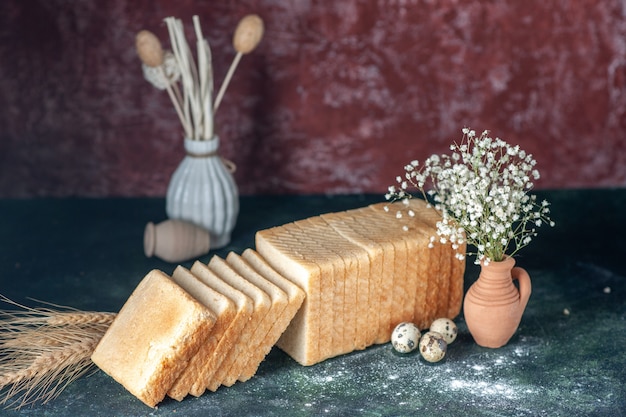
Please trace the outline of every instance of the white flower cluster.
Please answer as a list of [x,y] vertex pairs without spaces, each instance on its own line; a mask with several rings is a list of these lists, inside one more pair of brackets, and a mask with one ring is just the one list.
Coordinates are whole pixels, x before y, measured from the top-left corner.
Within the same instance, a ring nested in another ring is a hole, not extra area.
[[[527,194],[533,187],[533,181],[539,179],[539,173],[535,168],[536,160],[518,146],[512,146],[498,138],[492,139],[486,130],[477,138],[474,130],[464,127],[462,143],[450,145],[451,155],[431,155],[420,168],[417,160],[405,166],[405,177],[397,177],[398,186],[390,186],[386,196],[387,200],[401,200],[407,202],[412,196],[408,190],[410,186],[416,187],[443,217],[437,225],[437,237],[431,237],[431,246],[437,240],[443,244],[450,242],[455,249],[465,242],[476,247],[476,263],[495,261],[501,261],[505,255],[512,256],[528,244],[537,233],[536,228],[545,223],[555,226],[549,217],[549,205],[548,201],[537,202],[536,196]],[[456,256],[463,260],[464,253]],[[396,216],[403,216],[399,211]]]

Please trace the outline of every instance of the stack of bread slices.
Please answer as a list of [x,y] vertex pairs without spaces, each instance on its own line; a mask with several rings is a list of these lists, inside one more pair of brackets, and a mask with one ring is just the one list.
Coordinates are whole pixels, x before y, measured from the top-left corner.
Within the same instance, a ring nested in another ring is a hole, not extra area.
[[[343,212],[325,214],[256,232],[256,250],[247,249],[240,255],[231,252],[224,258],[214,255],[206,265],[197,260],[189,270],[179,265],[170,276],[155,270],[146,275],[125,304],[93,353],[92,361],[146,404],[153,407],[167,395],[179,401],[189,394],[196,396],[251,378],[267,354],[275,344],[302,365],[309,366],[329,358],[389,341],[392,330],[400,322],[411,321],[424,328],[437,317],[455,317],[460,311],[463,288],[464,262],[459,261],[450,245],[436,244],[429,249],[430,237],[435,235],[439,215],[421,200],[412,200],[408,206],[377,204]],[[412,213],[401,218],[395,216],[396,209]]]

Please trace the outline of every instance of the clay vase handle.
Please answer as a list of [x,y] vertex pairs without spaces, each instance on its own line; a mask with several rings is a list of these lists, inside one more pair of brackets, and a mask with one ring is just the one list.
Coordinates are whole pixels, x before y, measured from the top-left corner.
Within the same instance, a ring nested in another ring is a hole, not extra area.
[[520,310],[523,312],[525,309],[530,296],[532,288],[531,283],[530,277],[526,270],[520,267],[514,267],[511,272],[513,279],[517,279],[519,283],[520,305]]

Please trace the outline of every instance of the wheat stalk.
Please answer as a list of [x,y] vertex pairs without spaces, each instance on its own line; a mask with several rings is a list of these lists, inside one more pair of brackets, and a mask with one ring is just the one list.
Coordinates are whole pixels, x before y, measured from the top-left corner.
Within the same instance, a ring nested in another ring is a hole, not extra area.
[[108,327],[116,316],[116,313],[92,312],[62,312],[48,318],[47,324],[54,326],[70,325],[87,326],[104,326]]
[[59,310],[48,308],[29,308],[12,301],[1,295],[0,300],[20,308],[20,310],[0,311],[0,404],[17,409],[39,401],[45,403],[57,397],[67,385],[89,371],[94,365],[90,358],[93,351],[101,338],[115,317],[115,313],[87,312],[56,306],[65,310]]

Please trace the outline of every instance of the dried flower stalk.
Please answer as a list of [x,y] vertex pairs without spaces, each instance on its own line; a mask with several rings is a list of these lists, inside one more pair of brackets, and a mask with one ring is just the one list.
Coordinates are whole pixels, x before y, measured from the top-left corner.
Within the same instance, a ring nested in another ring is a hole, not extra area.
[[17,409],[36,402],[47,402],[57,397],[67,385],[92,369],[94,365],[90,358],[93,351],[115,317],[115,313],[87,312],[55,306],[63,310],[47,308],[29,308],[12,301],[1,295],[0,300],[19,308],[19,310],[0,310],[0,404]]
[[[197,140],[211,140],[214,136],[214,123],[213,118],[242,55],[250,53],[260,41],[264,31],[263,22],[258,15],[249,15],[240,20],[234,36],[233,45],[237,53],[228,71],[224,81],[213,103],[212,98],[214,86],[211,50],[208,41],[204,38],[198,16],[193,16],[194,31],[196,36],[196,51],[197,63],[186,39],[181,20],[173,17],[164,18],[169,34],[172,53],[163,51],[160,41],[150,31],[142,30],[136,35],[136,46],[138,54],[143,63],[144,75],[158,89],[166,88],[181,122],[186,138]],[[170,65],[168,57],[173,56],[174,65]],[[179,81],[182,88],[177,87]]]

